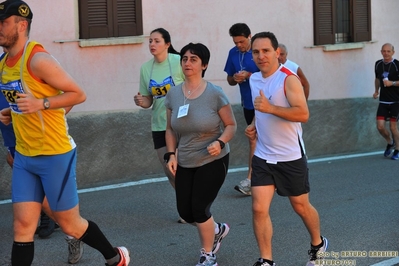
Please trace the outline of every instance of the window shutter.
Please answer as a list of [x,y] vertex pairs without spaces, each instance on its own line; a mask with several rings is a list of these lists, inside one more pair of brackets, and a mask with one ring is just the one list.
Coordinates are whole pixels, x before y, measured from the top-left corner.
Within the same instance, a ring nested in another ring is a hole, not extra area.
[[353,42],[370,41],[371,39],[371,0],[354,0],[353,3]]
[[314,45],[331,44],[335,44],[335,7],[334,0],[314,0],[314,20],[315,18],[314,25]]
[[143,33],[142,20],[141,9],[142,11],[141,4],[141,0],[115,0],[116,7],[114,9],[114,26],[115,36],[129,36],[142,35]]
[[80,0],[79,10],[80,28],[80,38],[84,39],[93,38],[104,38],[112,36],[112,28],[110,22],[112,18],[112,14],[109,12],[112,8],[110,1],[104,0]]

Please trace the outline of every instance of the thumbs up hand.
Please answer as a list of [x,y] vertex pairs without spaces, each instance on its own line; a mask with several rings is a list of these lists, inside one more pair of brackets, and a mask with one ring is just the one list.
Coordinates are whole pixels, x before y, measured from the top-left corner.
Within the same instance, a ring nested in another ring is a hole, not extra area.
[[254,106],[255,110],[266,113],[269,113],[269,111],[272,106],[262,90],[259,91],[259,96],[256,97],[254,101]]

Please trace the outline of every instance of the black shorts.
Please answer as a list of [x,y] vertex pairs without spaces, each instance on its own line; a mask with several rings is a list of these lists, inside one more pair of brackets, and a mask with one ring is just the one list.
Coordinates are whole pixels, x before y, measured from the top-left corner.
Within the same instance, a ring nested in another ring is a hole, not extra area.
[[246,120],[247,125],[251,124],[253,120],[255,114],[255,110],[254,109],[250,110],[250,109],[243,108],[245,120]]
[[275,164],[266,163],[266,161],[254,155],[252,159],[252,168],[251,187],[260,186],[275,185],[277,192],[280,196],[297,196],[308,193],[310,191],[308,173],[307,160],[305,156],[297,160],[286,162],[279,162]]
[[388,104],[384,103],[380,103],[378,107],[377,114],[377,120],[383,120],[395,122],[398,121],[399,109],[399,103],[394,103]]
[[166,131],[152,131],[152,136],[154,145],[154,149],[158,149],[164,147],[166,147],[166,143],[165,136]]

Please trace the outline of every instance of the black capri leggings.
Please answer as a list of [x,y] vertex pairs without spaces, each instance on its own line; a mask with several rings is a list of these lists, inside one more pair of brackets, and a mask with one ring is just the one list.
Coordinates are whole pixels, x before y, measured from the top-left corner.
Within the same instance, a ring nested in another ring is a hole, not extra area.
[[175,182],[177,207],[180,217],[189,223],[202,223],[207,221],[211,216],[210,208],[218,193],[225,179],[227,173],[229,161],[229,154],[228,154],[222,158],[196,168],[185,168],[178,165],[176,173]]

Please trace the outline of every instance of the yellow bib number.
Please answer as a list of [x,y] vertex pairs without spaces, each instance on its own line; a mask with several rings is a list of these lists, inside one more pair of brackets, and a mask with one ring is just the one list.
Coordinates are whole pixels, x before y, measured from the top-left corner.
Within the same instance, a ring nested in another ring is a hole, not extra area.
[[171,87],[171,84],[166,84],[165,86],[157,87],[155,86],[151,87],[151,92],[153,96],[165,96]]

